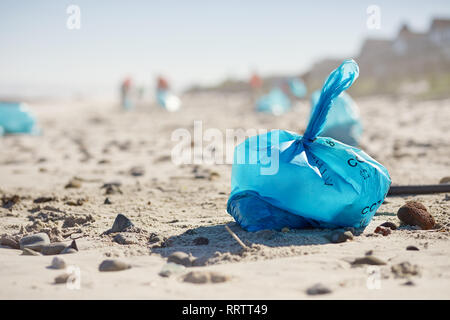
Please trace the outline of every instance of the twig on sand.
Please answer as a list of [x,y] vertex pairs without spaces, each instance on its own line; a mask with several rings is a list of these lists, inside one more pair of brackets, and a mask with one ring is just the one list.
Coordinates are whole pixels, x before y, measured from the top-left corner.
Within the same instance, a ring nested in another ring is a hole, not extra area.
[[410,194],[414,195],[419,194],[430,194],[450,192],[450,184],[441,184],[437,185],[421,185],[399,186],[391,186],[388,192],[388,196],[397,195],[405,195]]
[[225,227],[225,228],[238,243],[244,250],[247,250],[248,248],[239,238],[226,224]]

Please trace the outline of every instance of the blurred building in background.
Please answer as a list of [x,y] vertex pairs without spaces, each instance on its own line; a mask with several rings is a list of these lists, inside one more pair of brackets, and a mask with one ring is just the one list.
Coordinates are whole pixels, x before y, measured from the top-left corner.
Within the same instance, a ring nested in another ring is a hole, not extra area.
[[[388,39],[368,38],[363,41],[360,51],[353,56],[360,66],[360,76],[357,86],[352,87],[349,91],[351,95],[358,96],[380,94],[407,94],[412,97],[427,99],[428,98],[445,98],[450,96],[450,19],[432,19],[429,29],[422,33],[412,31],[406,23],[401,27],[394,39]],[[292,76],[299,76],[304,80],[310,92],[320,88],[329,71],[337,67],[345,57],[330,57],[317,62],[306,73],[297,75],[282,75],[263,78],[265,89],[275,86],[282,81]],[[191,91],[202,91],[207,90],[229,92],[245,91],[250,90],[250,85],[244,82],[229,79],[214,87],[205,88],[195,87]]]

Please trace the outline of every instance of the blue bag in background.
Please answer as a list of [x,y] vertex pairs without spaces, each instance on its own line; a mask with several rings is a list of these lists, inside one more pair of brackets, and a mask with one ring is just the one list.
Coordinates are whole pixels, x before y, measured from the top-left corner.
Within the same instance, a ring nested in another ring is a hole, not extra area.
[[[330,137],[349,145],[355,146],[359,146],[359,140],[362,134],[363,130],[358,107],[351,97],[347,93],[343,92],[341,94],[332,100],[332,106],[328,114],[325,125],[320,135],[324,137]],[[313,93],[311,97],[311,118],[315,108],[319,100],[320,94],[319,90]]]
[[24,103],[16,102],[0,102],[0,134],[18,134],[22,133],[31,134],[38,134],[39,130],[37,127],[35,117]]
[[288,80],[288,83],[291,94],[297,98],[302,98],[306,96],[307,90],[307,89],[304,83],[300,80],[296,78],[292,78]]
[[227,205],[227,210],[241,227],[248,231],[267,229],[280,230],[284,227],[301,228],[309,226],[325,228],[348,227],[366,227],[383,201],[389,189],[391,181],[387,170],[363,151],[330,138],[318,137],[326,122],[328,112],[333,105],[331,101],[352,85],[359,73],[358,65],[352,60],[346,60],[330,74],[323,86],[319,100],[303,136],[283,130],[276,130],[249,138],[235,148],[231,183],[232,189]]
[[181,100],[176,96],[168,90],[162,89],[158,89],[157,92],[156,96],[158,104],[162,107],[168,111],[173,112],[174,112],[180,109],[181,105]]
[[274,115],[280,115],[288,111],[291,107],[291,103],[288,97],[282,90],[278,88],[274,88],[268,94],[263,96],[257,101],[256,105],[256,109],[261,112],[270,113]]

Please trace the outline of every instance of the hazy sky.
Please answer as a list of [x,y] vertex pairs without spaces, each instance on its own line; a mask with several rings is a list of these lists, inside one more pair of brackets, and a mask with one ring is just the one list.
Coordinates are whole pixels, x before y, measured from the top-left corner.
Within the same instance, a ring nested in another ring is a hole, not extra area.
[[[247,78],[251,70],[256,70],[264,75],[275,73],[296,73],[304,71],[314,62],[324,57],[351,57],[357,54],[365,36],[384,37],[394,37],[402,22],[406,22],[416,31],[426,31],[433,16],[450,17],[450,4],[449,0],[405,1],[284,1],[242,0],[213,1],[170,1],[58,0],[0,0],[0,92],[23,90],[47,91],[54,88],[55,92],[71,91],[108,90],[115,89],[119,80],[127,75],[132,75],[136,81],[148,86],[153,85],[154,77],[160,73],[166,75],[176,88],[181,89],[192,83],[211,84],[228,77]],[[381,30],[370,30],[366,27],[367,15],[366,8],[373,3],[381,8]],[[66,26],[68,15],[65,10],[72,3],[81,8],[81,30],[69,30]]]

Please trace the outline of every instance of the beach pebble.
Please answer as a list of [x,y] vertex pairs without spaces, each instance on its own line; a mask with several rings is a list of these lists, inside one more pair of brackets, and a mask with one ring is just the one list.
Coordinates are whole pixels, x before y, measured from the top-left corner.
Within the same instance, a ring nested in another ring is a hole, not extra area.
[[160,276],[165,277],[170,277],[171,275],[178,274],[182,272],[186,269],[185,266],[178,264],[172,263],[168,263],[166,264],[165,264],[159,273]]
[[71,244],[66,248],[71,248],[76,250],[77,252],[78,250],[78,246],[77,248],[76,240],[72,240]]
[[131,222],[132,221],[122,214],[118,214],[116,217],[112,227],[108,232],[109,233],[121,232],[125,230],[130,227],[132,227],[135,225]]
[[188,267],[192,266],[192,264],[191,257],[187,254],[184,252],[178,251],[173,253],[168,257],[167,262],[171,262],[173,263],[182,265]]
[[127,263],[120,260],[114,259],[107,259],[109,260],[104,260],[99,266],[99,271],[103,272],[118,271],[125,270],[131,268],[131,266]]
[[345,242],[348,240],[352,240],[353,238],[353,234],[349,231],[341,232],[343,231],[336,231],[332,233],[330,237],[331,242],[336,243],[340,243]]
[[62,284],[66,283],[70,276],[70,273],[65,273],[58,275],[54,280],[55,284]]
[[20,246],[18,241],[17,241],[12,237],[8,235],[3,235],[0,240],[0,244],[4,246],[7,246],[13,249],[20,249]]
[[415,251],[420,251],[418,250],[420,249],[415,246],[410,245],[410,246],[407,247],[406,250]]
[[45,233],[36,233],[38,234],[29,235],[22,238],[19,243],[20,245],[20,249],[22,249],[26,248],[31,249],[35,251],[41,251],[42,247],[50,244],[50,240],[47,234]]
[[396,230],[397,229],[397,225],[396,224],[392,222],[387,221],[383,223],[379,226],[383,227],[388,228],[392,230]]
[[81,180],[77,179],[78,178],[74,178],[70,180],[65,186],[66,190],[68,188],[80,188],[81,186]]
[[66,264],[65,260],[60,257],[54,257],[52,260],[51,265],[50,267],[54,269],[62,269],[66,268]]
[[439,183],[442,184],[449,184],[450,182],[450,176],[445,176],[447,177],[444,177],[441,179]]
[[386,227],[379,226],[375,229],[374,233],[383,234],[381,235],[386,236],[390,234],[391,234],[391,229]]
[[382,260],[372,255],[367,255],[367,256],[359,258],[357,258],[350,264],[355,265],[386,265],[386,263]]
[[42,255],[38,252],[28,248],[24,248],[23,250],[22,248],[22,255],[34,256],[38,256]]
[[206,271],[192,271],[187,274],[183,277],[183,281],[186,282],[198,284],[213,283],[218,283],[225,282],[231,279],[231,277],[216,272]]
[[415,201],[409,201],[399,209],[397,213],[398,218],[405,224],[418,226],[422,229],[426,230],[430,229],[434,227],[435,223],[433,216],[428,212],[426,207],[422,203]]
[[130,170],[130,174],[133,176],[137,177],[139,176],[143,176],[145,173],[145,169],[143,167],[137,166],[136,167],[132,167]]
[[205,237],[198,237],[194,239],[193,243],[198,246],[199,245],[208,245],[209,243],[209,239]]
[[105,197],[104,203],[105,205],[109,205],[112,204],[112,203],[108,197],[106,199]]
[[332,290],[320,283],[318,283],[310,287],[306,290],[306,293],[309,295],[316,295],[327,294],[332,292]]

